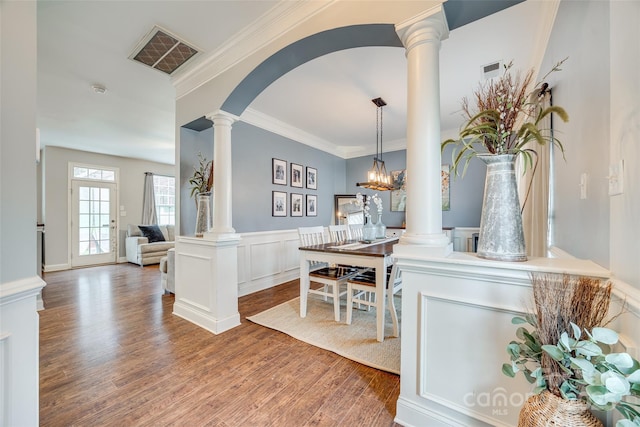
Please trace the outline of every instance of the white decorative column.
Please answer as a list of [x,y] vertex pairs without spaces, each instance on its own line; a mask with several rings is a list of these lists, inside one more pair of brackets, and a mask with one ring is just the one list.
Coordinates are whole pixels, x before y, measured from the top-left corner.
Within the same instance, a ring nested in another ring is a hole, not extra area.
[[175,300],[173,313],[216,334],[226,331],[240,324],[240,317],[238,309],[238,247],[240,237],[232,226],[232,189],[231,128],[237,117],[222,111],[217,111],[207,117],[213,121],[214,133],[214,143],[213,228],[201,238],[179,236],[176,243],[175,278]]
[[408,76],[407,135],[407,181],[406,232],[401,238],[396,252],[403,253],[415,252],[448,255],[451,251],[451,245],[447,236],[442,230],[441,191],[441,160],[439,53],[441,40],[448,38],[448,28],[442,6],[440,5],[397,25],[396,30],[406,49]]
[[231,130],[233,123],[237,121],[239,117],[223,111],[219,110],[206,117],[213,121],[214,135],[214,153],[213,157],[214,163],[213,211],[213,227],[210,233],[220,238],[225,237],[219,235],[226,234],[235,234],[235,230],[232,226],[232,169],[231,146]]

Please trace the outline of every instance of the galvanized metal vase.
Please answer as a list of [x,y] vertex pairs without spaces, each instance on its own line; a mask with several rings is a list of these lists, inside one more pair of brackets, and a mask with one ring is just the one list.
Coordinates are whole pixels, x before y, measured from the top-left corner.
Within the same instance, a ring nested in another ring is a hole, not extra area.
[[477,252],[477,256],[481,258],[504,261],[527,261],[525,243],[515,171],[515,155],[509,154],[495,155],[487,154],[478,156],[487,166],[483,204]]

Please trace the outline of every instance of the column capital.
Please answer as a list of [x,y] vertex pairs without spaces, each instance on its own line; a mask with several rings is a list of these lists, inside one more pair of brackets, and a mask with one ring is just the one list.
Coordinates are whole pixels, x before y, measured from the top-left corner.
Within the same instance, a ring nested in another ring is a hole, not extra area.
[[215,123],[222,124],[228,122],[225,124],[231,125],[241,119],[237,116],[222,110],[217,110],[206,115],[206,118],[213,121]]
[[425,43],[439,42],[448,38],[449,34],[449,30],[444,10],[441,4],[413,17],[408,19],[400,23],[395,26],[396,31],[406,49],[409,50],[417,45]]

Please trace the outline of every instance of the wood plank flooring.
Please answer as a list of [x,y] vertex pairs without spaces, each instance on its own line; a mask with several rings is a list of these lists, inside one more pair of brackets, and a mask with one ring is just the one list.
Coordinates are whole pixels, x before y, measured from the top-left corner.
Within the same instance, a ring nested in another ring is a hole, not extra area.
[[174,296],[162,294],[158,265],[141,268],[130,263],[44,274],[43,297],[46,309],[40,312],[40,425],[45,426],[244,426],[392,426],[399,389],[399,376],[370,368],[247,321],[247,317],[298,296],[298,280],[240,298],[239,303],[242,325],[216,336],[172,314]]

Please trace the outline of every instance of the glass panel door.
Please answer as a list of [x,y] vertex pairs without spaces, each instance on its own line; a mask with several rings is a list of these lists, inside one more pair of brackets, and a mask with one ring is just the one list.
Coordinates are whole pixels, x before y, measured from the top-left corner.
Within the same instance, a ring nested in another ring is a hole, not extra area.
[[72,183],[72,246],[71,263],[72,267],[111,263],[116,263],[116,209],[115,184],[100,182],[91,182],[75,180]]

